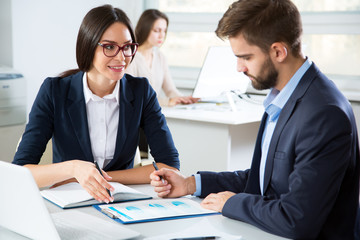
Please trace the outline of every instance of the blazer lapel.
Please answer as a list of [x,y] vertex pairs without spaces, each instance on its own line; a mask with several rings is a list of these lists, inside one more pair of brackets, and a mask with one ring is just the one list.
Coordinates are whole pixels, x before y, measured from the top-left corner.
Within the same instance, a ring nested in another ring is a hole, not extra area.
[[285,105],[281,112],[273,134],[270,144],[265,168],[264,181],[264,194],[270,182],[273,166],[273,161],[275,153],[281,133],[283,130],[287,122],[291,116],[297,104],[301,99],[305,93],[311,83],[315,77],[316,71],[318,71],[314,63],[313,63],[301,79],[298,85],[295,89],[293,93]]
[[84,72],[79,72],[72,77],[71,84],[69,91],[67,103],[67,112],[69,116],[73,129],[77,137],[80,146],[83,152],[86,159],[80,159],[83,160],[92,161],[93,163],[93,158],[89,133],[88,126],[87,115],[85,101],[83,91],[82,79]]
[[260,164],[261,160],[261,147],[262,137],[266,121],[268,114],[265,112],[263,115],[258,133],[253,156],[251,168],[249,175],[249,179],[247,183],[246,187],[244,191],[248,193],[259,194],[260,194],[259,173]]
[[263,188],[265,193],[270,181],[272,173],[273,165],[273,161],[279,138],[284,127],[294,109],[296,102],[297,101],[289,101],[292,99],[289,99],[289,100],[284,107],[281,112],[277,123],[269,146],[269,151],[267,157],[264,176],[264,184]]
[[129,86],[129,84],[125,76],[120,80],[120,87],[119,91],[120,91],[119,113],[118,134],[117,132],[116,146],[113,159],[106,167],[108,170],[120,156],[122,150],[125,144],[128,134],[128,132],[134,110],[133,99],[134,101],[134,95],[132,90]]

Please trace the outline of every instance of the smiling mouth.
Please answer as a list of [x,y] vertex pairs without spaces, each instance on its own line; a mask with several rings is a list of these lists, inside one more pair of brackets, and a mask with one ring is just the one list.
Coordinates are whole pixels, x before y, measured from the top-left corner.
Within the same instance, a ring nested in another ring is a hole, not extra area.
[[123,66],[119,67],[113,67],[109,66],[110,69],[117,69],[118,70],[124,68]]

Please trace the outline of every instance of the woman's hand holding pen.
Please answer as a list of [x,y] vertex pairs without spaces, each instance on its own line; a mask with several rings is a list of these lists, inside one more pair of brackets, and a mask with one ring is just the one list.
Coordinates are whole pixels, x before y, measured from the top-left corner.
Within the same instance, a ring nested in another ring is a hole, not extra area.
[[[150,175],[151,182],[149,183],[154,186],[154,190],[158,195],[160,197],[178,197],[194,193],[196,189],[194,177],[185,177],[178,171],[166,168],[161,168],[160,170],[152,172]],[[161,175],[165,181],[163,183],[160,177]]]
[[72,174],[83,188],[95,199],[100,202],[104,202],[108,203],[114,201],[113,197],[109,196],[106,189],[113,191],[113,187],[106,181],[110,181],[112,178],[104,171],[102,171],[103,177],[100,173],[96,168],[94,163],[78,160],[73,160],[73,170]]

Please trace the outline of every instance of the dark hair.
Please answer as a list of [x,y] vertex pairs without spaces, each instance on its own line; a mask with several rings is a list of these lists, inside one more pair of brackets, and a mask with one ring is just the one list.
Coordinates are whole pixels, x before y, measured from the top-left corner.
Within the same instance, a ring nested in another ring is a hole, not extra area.
[[63,72],[58,76],[65,77],[71,75],[80,71],[86,72],[90,70],[94,56],[96,47],[97,47],[101,37],[108,27],[117,22],[124,24],[128,28],[133,42],[137,42],[136,41],[135,35],[130,21],[125,12],[119,9],[107,4],[107,5],[100,6],[92,9],[87,13],[82,22],[78,34],[76,48],[76,56],[78,67],[78,69],[74,69]]
[[275,42],[285,42],[290,48],[292,55],[299,56],[301,51],[301,44],[302,26],[300,13],[295,5],[289,0],[240,0],[233,3],[225,13],[219,23],[215,33],[220,38],[234,37],[241,33],[249,44],[255,45],[262,49],[262,51],[268,53],[271,45]]
[[135,29],[135,34],[139,45],[142,45],[147,39],[153,27],[155,21],[159,19],[163,19],[167,22],[167,26],[169,25],[169,21],[167,16],[163,13],[156,9],[148,9],[143,12],[139,19]]

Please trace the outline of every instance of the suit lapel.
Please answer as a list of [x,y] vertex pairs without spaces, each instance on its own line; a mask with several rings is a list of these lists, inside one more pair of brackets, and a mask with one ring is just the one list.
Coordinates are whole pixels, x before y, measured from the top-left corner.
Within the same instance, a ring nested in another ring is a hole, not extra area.
[[281,133],[290,117],[295,107],[296,103],[297,102],[290,99],[289,100],[284,107],[281,112],[277,123],[269,146],[269,151],[267,157],[265,169],[264,180],[263,192],[265,193],[268,186],[271,178],[274,160],[275,152],[277,148],[277,146]]
[[119,118],[117,138],[116,142],[116,146],[113,159],[106,167],[106,169],[109,169],[120,156],[121,153],[126,141],[134,110],[133,99],[134,101],[134,96],[133,91],[130,87],[128,81],[125,76],[120,80],[120,87],[119,92],[120,90]]
[[272,137],[271,140],[265,168],[264,181],[264,194],[268,186],[271,178],[275,154],[280,136],[286,124],[287,123],[296,107],[296,105],[301,99],[315,77],[318,70],[314,63],[313,63],[301,79],[298,85],[295,89],[287,102],[281,112]]
[[87,115],[85,101],[83,91],[82,79],[84,72],[79,72],[73,76],[71,82],[67,102],[67,112],[69,116],[73,129],[79,142],[79,144],[86,158],[81,160],[93,161],[93,158],[89,133],[88,126]]
[[249,179],[247,182],[246,189],[245,187],[245,192],[250,193],[256,194],[260,194],[259,173],[260,164],[261,160],[261,147],[262,137],[264,130],[265,125],[268,114],[265,112],[263,115],[260,126],[255,146],[254,153],[252,161],[251,170],[249,174]]

